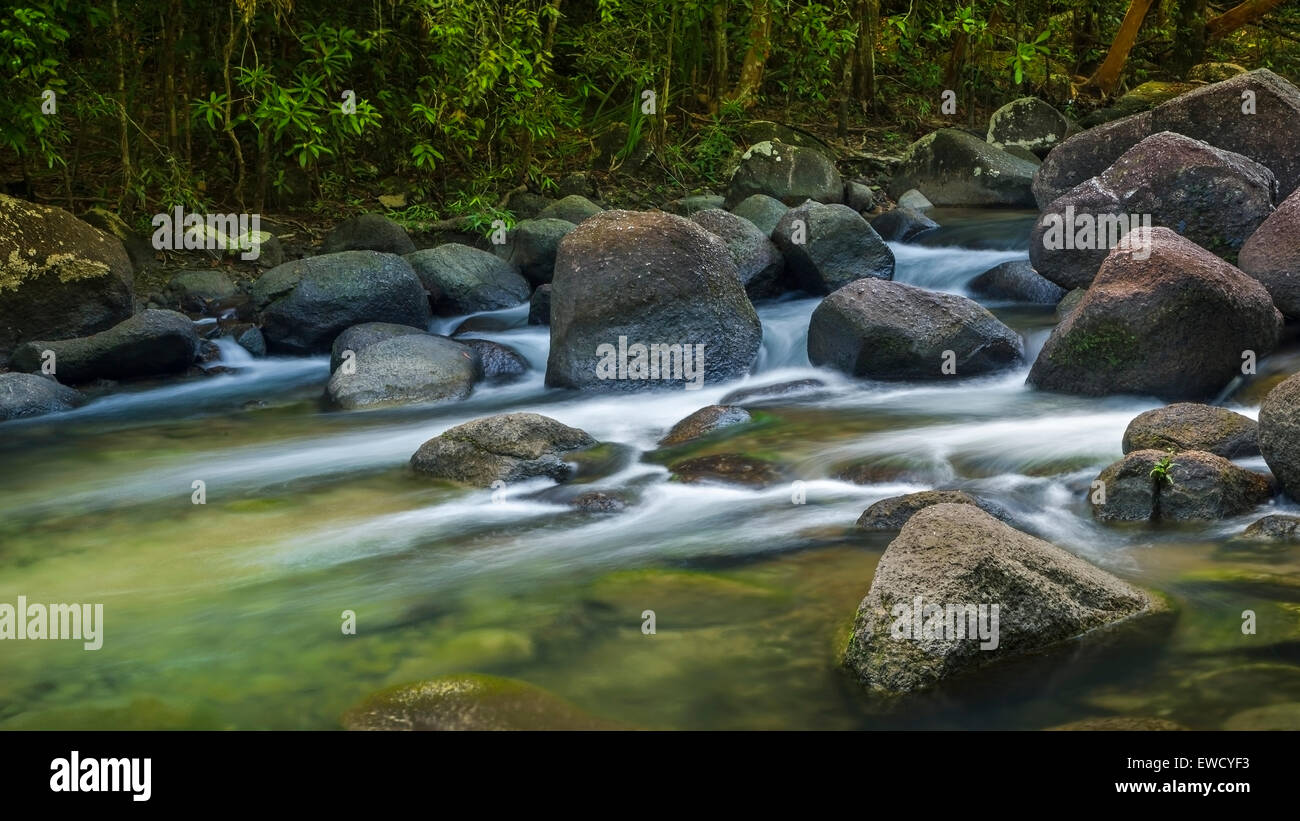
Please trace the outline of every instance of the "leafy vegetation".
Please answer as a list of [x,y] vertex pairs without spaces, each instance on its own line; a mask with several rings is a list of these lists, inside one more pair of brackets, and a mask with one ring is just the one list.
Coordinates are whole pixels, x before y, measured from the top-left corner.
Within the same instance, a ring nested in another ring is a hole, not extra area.
[[[1150,78],[1173,78],[1193,60],[1232,60],[1288,73],[1300,57],[1300,8],[1260,0],[1239,20],[1209,8],[1203,0],[1096,0],[1068,5],[1055,0],[981,0],[951,5],[879,0],[382,0],[348,4],[303,0],[14,0],[0,11],[0,60],[10,79],[0,102],[0,182],[19,180],[37,196],[78,209],[105,202],[129,219],[174,206],[299,210],[321,201],[346,208],[373,208],[374,194],[399,189],[434,219],[474,211],[479,222],[498,218],[501,193],[521,184],[545,193],[568,171],[615,169],[648,177],[647,190],[717,187],[724,182],[748,119],[773,119],[820,130],[856,150],[891,150],[945,121],[977,125],[994,107],[1028,93],[1078,111]],[[941,93],[956,91],[958,113],[940,116]]]

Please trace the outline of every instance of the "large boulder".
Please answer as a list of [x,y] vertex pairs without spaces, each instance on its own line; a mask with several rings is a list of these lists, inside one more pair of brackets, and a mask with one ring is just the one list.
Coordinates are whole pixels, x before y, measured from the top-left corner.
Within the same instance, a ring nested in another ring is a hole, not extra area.
[[1052,202],[1037,219],[1030,241],[1030,260],[1041,275],[1065,288],[1086,287],[1109,252],[1124,233],[1136,227],[1138,218],[1173,230],[1219,256],[1232,256],[1273,210],[1276,181],[1269,170],[1251,159],[1172,132],[1160,132],[1139,141],[1102,174],[1073,188]]
[[773,239],[784,256],[790,276],[800,288],[814,294],[827,294],[853,281],[866,277],[893,279],[895,261],[893,253],[861,215],[846,206],[838,204],[828,205],[810,201],[786,211],[773,233]]
[[1034,199],[1030,187],[1037,167],[1032,163],[1012,155],[965,131],[945,128],[931,133],[909,146],[903,160],[890,181],[887,193],[897,201],[907,190],[916,188],[936,206],[1034,206]]
[[776,296],[783,291],[782,275],[785,269],[784,257],[768,236],[752,222],[721,209],[711,208],[694,213],[688,218],[722,240],[736,265],[742,283],[751,299]]
[[534,284],[543,284],[551,282],[558,248],[561,240],[577,226],[571,221],[554,218],[522,220],[507,232],[506,243],[493,246],[495,254],[515,267]]
[[925,232],[939,228],[939,224],[912,207],[900,205],[871,219],[870,225],[883,240],[890,241],[906,242]]
[[584,196],[577,194],[571,194],[544,208],[537,216],[538,219],[562,219],[577,225],[589,217],[605,210]]
[[1220,149],[1241,154],[1269,168],[1278,180],[1280,196],[1288,196],[1300,183],[1300,153],[1295,150],[1293,134],[1300,133],[1300,89],[1267,69],[1259,69],[1176,97],[1150,110],[1100,125],[1070,137],[1050,153],[1036,174],[1032,188],[1039,207],[1045,207],[1074,186],[1103,172],[1126,151],[1148,135],[1170,130],[1203,141]]
[[1247,350],[1262,358],[1276,347],[1282,321],[1263,286],[1234,267],[1165,227],[1132,232],[1109,254],[1080,303],[1054,329],[1031,368],[1028,383],[1048,390],[1089,395],[1120,393],[1149,394],[1168,401],[1211,398],[1239,372]]
[[553,419],[534,413],[509,413],[475,420],[450,429],[423,444],[411,458],[412,467],[418,473],[436,478],[487,487],[496,481],[511,482],[542,476],[564,481],[573,471],[564,459],[565,454],[597,445],[596,441],[584,431],[564,425]]
[[744,199],[732,209],[732,213],[748,220],[756,226],[766,236],[770,238],[781,218],[790,207],[786,204],[770,196],[763,194],[754,194]]
[[[881,693],[908,693],[932,688],[951,677],[1006,659],[1036,652],[1134,617],[1162,611],[1167,607],[1157,598],[1051,544],[1014,529],[971,504],[937,504],[915,513],[882,555],[868,593],[860,605],[843,662],[865,687]],[[967,617],[978,613],[984,607],[979,625],[985,628],[981,637]]]
[[529,299],[531,287],[526,279],[510,264],[491,253],[457,243],[449,243],[438,247],[414,252],[403,257],[411,266],[428,292],[435,312],[441,315],[459,315],[511,307]]
[[1270,294],[1276,306],[1288,317],[1300,319],[1300,187],[1278,206],[1276,210],[1264,220],[1243,244],[1238,255],[1237,264],[1241,270],[1261,282]]
[[1222,407],[1193,403],[1176,403],[1139,414],[1129,423],[1123,435],[1122,449],[1125,454],[1138,450],[1187,450],[1204,451],[1230,459],[1254,456],[1260,453],[1257,441],[1257,423],[1251,419]]
[[263,332],[271,353],[306,355],[327,352],[336,336],[350,326],[367,322],[386,322],[427,328],[431,317],[428,299],[423,285],[409,263],[399,256],[371,251],[346,251],[292,261],[272,269],[259,278],[250,291],[254,307],[261,315]]
[[1028,150],[1041,157],[1065,139],[1069,131],[1069,123],[1063,115],[1049,104],[1035,97],[1025,97],[1011,101],[995,111],[990,119],[987,135],[987,142],[1003,149],[1014,146]]
[[1258,444],[1265,461],[1283,490],[1293,499],[1300,500],[1300,373],[1287,378],[1271,390],[1261,404],[1258,419]]
[[133,305],[133,265],[119,240],[79,220],[63,209],[31,203],[0,194],[0,364],[7,360],[11,350],[23,340],[54,339],[82,336],[104,330],[131,316]]
[[748,374],[757,358],[762,336],[761,325],[726,246],[720,239],[689,220],[662,212],[607,211],[588,219],[562,241],[557,258],[551,300],[551,338],[546,377],[547,385],[609,391],[621,391],[722,382]]
[[362,346],[349,366],[336,369],[327,383],[326,393],[333,404],[345,410],[445,400],[459,400],[468,396],[482,372],[480,359],[474,350],[449,339],[431,334],[414,333],[394,337]]
[[811,316],[807,340],[809,360],[814,366],[830,366],[855,376],[883,379],[941,378],[948,375],[966,376],[977,375],[1009,366],[1023,358],[1023,343],[1019,335],[974,301],[957,295],[929,291],[919,287],[867,277],[845,286],[824,299]]
[[39,416],[44,414],[70,410],[83,404],[85,400],[81,393],[50,378],[35,374],[11,372],[0,374],[0,421]]
[[1222,457],[1203,451],[1189,450],[1172,454],[1167,451],[1150,449],[1131,452],[1102,471],[1091,487],[1104,489],[1104,494],[1096,490],[1090,490],[1089,499],[1094,516],[1102,521],[1199,521],[1219,519],[1247,513],[1270,498],[1273,492],[1268,477],[1242,468]]
[[843,198],[843,182],[831,159],[816,149],[785,144],[777,139],[758,143],[748,148],[731,177],[726,199],[726,206],[731,209],[753,194],[766,194],[792,207],[808,199],[828,203],[840,203]]
[[977,296],[993,300],[1005,300],[1038,304],[1058,304],[1066,295],[1066,290],[1038,274],[1030,262],[1023,260],[1014,260],[999,264],[972,279],[968,284],[969,291]]
[[323,241],[322,252],[328,254],[349,251],[372,251],[404,255],[415,251],[415,246],[404,228],[381,214],[364,214],[343,221],[328,232]]
[[22,344],[14,352],[10,365],[17,371],[40,372],[48,350],[54,354],[53,375],[62,382],[79,383],[101,378],[120,379],[168,374],[187,370],[194,362],[199,350],[199,338],[192,321],[183,314],[167,310],[147,310],[92,336],[52,341],[33,341]]

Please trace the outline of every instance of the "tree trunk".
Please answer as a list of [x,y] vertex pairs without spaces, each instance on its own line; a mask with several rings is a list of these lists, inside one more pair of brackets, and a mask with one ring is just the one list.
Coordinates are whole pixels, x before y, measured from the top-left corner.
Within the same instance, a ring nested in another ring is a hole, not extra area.
[[122,166],[122,189],[117,205],[118,214],[125,213],[131,191],[133,179],[129,135],[129,120],[126,107],[127,101],[125,79],[125,60],[124,47],[125,37],[119,11],[118,0],[111,0],[111,13],[116,69],[116,89],[118,108],[119,140],[120,158]]
[[1105,59],[1102,64],[1087,81],[1086,85],[1097,89],[1107,96],[1115,90],[1130,52],[1136,40],[1144,19],[1154,0],[1131,0],[1130,5]]
[[771,9],[769,0],[754,0],[749,29],[749,45],[743,60],[738,83],[730,98],[750,104],[761,86],[766,61],[770,48]]
[[859,21],[859,32],[856,45],[854,90],[864,113],[875,110],[876,96],[875,54],[879,27],[879,0],[859,0],[857,14]]
[[1248,0],[1209,20],[1206,27],[1207,38],[1211,40],[1220,38],[1243,26],[1247,25],[1264,16],[1274,8],[1282,4],[1283,0]]
[[1208,0],[1180,0],[1177,11],[1177,17],[1174,38],[1175,47],[1171,64],[1179,76],[1184,76],[1189,68],[1203,61],[1207,35],[1206,21],[1208,9]]
[[711,8],[712,46],[712,78],[709,107],[712,113],[716,113],[725,92],[729,72],[727,48],[726,25],[727,9],[724,0],[717,0]]

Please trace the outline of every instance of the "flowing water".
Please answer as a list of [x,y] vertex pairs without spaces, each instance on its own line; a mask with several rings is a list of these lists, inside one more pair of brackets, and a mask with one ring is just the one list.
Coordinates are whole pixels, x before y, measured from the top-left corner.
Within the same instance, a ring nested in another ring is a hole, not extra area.
[[[757,371],[743,382],[628,396],[585,396],[543,387],[548,329],[526,325],[527,305],[492,314],[501,330],[478,334],[517,348],[534,367],[527,380],[478,390],[465,402],[364,412],[330,412],[321,403],[329,358],[255,360],[223,342],[224,375],[136,387],[95,400],[75,412],[5,424],[0,433],[0,602],[103,602],[103,649],[85,652],[78,641],[5,642],[0,657],[0,726],[30,728],[337,728],[341,713],[375,690],[444,674],[474,672],[515,677],[543,687],[597,716],[628,726],[656,728],[1037,728],[1105,715],[1164,717],[1198,729],[1294,721],[1300,696],[1300,568],[1295,551],[1235,550],[1229,538],[1258,516],[1292,506],[1280,500],[1242,518],[1192,528],[1103,527],[1092,521],[1084,496],[1093,477],[1121,454],[1121,435],[1130,418],[1160,403],[1138,397],[1094,399],[1035,392],[1024,385],[1028,365],[988,378],[927,383],[862,381],[809,367],[805,348],[808,319],[818,300],[798,297],[759,306],[765,337]],[[835,663],[888,538],[854,531],[860,511],[881,498],[933,487],[962,488],[1005,507],[1018,525],[1136,583],[1166,592],[1179,610],[1175,628],[1139,653],[1099,653],[1028,671],[1011,666],[989,674],[995,694],[911,702],[888,710],[865,698]],[[503,496],[426,481],[409,472],[407,460],[422,442],[463,421],[504,411],[536,411],[617,445],[603,466],[578,481],[631,500],[625,512],[606,516],[573,510],[547,479],[510,487]],[[676,484],[652,452],[672,423],[738,388],[812,378],[825,382],[822,391],[754,403],[757,423],[682,453],[738,452],[779,461],[802,483],[807,502],[794,505],[790,485],[764,489]],[[1030,214],[940,214],[944,228],[921,244],[896,246],[897,280],[961,294],[970,278],[1002,261],[1025,258]],[[988,307],[1024,335],[1030,362],[1054,324],[1053,309],[989,303]],[[897,477],[862,486],[834,478],[844,466],[865,460],[898,468]],[[340,630],[344,610],[356,611],[357,635]],[[656,611],[657,633],[641,633],[644,610]],[[1244,610],[1256,612],[1257,633],[1241,633]],[[194,481],[206,484],[206,505],[192,503]],[[464,319],[439,320],[434,330],[447,333]]]

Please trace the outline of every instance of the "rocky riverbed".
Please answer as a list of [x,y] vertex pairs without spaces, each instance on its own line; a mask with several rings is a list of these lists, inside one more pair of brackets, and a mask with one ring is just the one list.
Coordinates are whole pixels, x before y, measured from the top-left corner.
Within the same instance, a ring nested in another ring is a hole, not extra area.
[[[1300,90],[1266,71],[1243,74],[1085,131],[1024,100],[995,116],[987,138],[946,128],[909,148],[884,192],[844,178],[817,149],[769,140],[745,151],[728,191],[632,212],[576,195],[535,205],[499,244],[424,247],[379,214],[341,222],[318,246],[231,278],[218,269],[181,273],[158,293],[136,293],[126,245],[60,210],[0,197],[0,348],[8,370],[0,373],[0,599],[104,603],[106,640],[97,652],[64,642],[6,642],[0,662],[0,727],[477,728],[1294,728],[1300,725],[1300,415],[1300,347],[1289,324],[1297,265],[1295,135],[1300,132]],[[1140,213],[1152,218],[1112,248],[1049,247],[1050,215]],[[922,603],[968,606],[985,646],[929,622]],[[1220,113],[1253,91],[1268,132]]]

